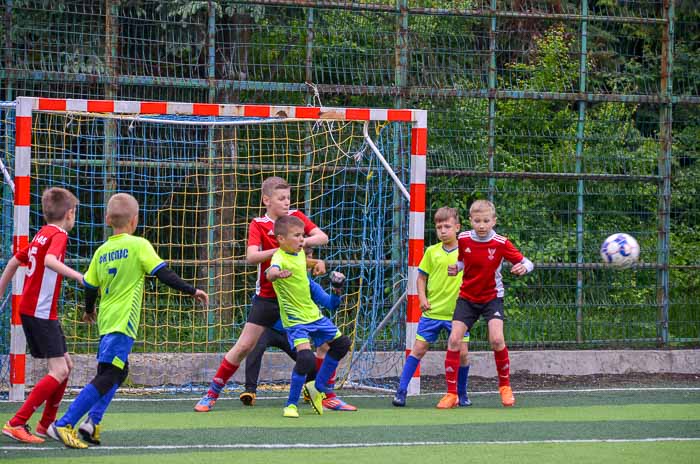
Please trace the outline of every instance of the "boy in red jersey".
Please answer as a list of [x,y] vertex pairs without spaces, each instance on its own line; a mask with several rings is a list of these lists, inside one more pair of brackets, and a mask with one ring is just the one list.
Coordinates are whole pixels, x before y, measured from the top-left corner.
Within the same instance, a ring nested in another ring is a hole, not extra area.
[[460,234],[458,238],[459,253],[457,264],[448,266],[448,275],[454,276],[463,271],[462,284],[454,313],[445,364],[448,393],[442,398],[441,403],[453,402],[457,405],[456,378],[459,368],[460,346],[465,334],[481,316],[488,324],[489,342],[494,352],[499,381],[499,391],[503,406],[514,406],[515,400],[510,384],[509,371],[509,358],[503,331],[504,309],[503,301],[504,289],[500,270],[504,258],[512,263],[511,273],[517,276],[521,276],[532,271],[535,266],[505,237],[493,232],[497,217],[493,203],[487,200],[477,200],[470,206],[470,223],[474,229]]
[[3,426],[2,433],[15,440],[27,443],[43,443],[43,439],[31,434],[27,422],[37,408],[46,402],[42,417],[37,426],[36,434],[46,438],[46,429],[55,419],[58,408],[64,393],[73,363],[67,351],[65,338],[57,317],[57,303],[61,288],[62,277],[67,277],[82,283],[83,275],[64,264],[69,231],[74,227],[78,200],[70,191],[60,188],[50,188],[42,194],[42,209],[46,224],[39,231],[28,246],[19,251],[9,261],[0,279],[0,296],[4,293],[20,264],[27,266],[20,307],[20,316],[30,353],[35,359],[48,359],[48,374],[38,381],[26,400],[14,416]]
[[280,318],[279,308],[275,291],[264,273],[270,265],[271,256],[280,248],[274,233],[274,224],[277,219],[284,216],[295,216],[304,223],[304,246],[313,247],[325,245],[328,241],[328,236],[305,215],[300,210],[290,210],[291,188],[281,177],[268,177],[262,184],[262,201],[266,208],[266,215],[253,219],[249,226],[246,260],[248,264],[258,264],[258,279],[256,285],[256,291],[246,323],[237,342],[225,355],[213,379],[207,392],[193,408],[198,412],[208,412],[213,408],[222,389],[238,369],[240,364],[255,346],[266,329],[273,326]]

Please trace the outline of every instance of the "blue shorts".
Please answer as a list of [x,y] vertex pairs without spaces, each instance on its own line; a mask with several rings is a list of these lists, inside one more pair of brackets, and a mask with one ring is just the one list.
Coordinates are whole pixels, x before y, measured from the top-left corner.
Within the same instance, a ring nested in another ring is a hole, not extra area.
[[134,339],[122,333],[109,333],[101,337],[97,357],[98,363],[106,363],[111,364],[118,368],[123,369],[128,360],[128,356],[134,343]]
[[313,344],[317,347],[325,343],[333,340],[341,336],[341,333],[331,320],[327,316],[311,323],[294,325],[286,328],[288,338],[290,345],[295,348],[299,344],[313,341]]
[[[452,329],[452,320],[437,320],[421,316],[418,325],[416,339],[426,342],[431,343],[436,341],[441,331],[444,330],[449,334]],[[470,339],[470,333],[467,331],[462,341],[468,343]]]

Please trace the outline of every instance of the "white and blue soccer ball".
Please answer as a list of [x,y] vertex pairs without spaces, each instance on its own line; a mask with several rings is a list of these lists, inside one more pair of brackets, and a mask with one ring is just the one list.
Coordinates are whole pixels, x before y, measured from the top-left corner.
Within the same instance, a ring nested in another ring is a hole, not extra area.
[[604,262],[617,267],[625,268],[633,265],[639,260],[640,248],[638,242],[631,235],[624,233],[616,233],[606,238],[601,247],[600,253]]

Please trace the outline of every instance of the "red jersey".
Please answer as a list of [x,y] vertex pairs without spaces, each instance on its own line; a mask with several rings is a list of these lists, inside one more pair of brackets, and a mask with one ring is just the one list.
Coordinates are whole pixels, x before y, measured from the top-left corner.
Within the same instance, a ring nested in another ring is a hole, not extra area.
[[46,255],[54,255],[60,262],[64,262],[68,238],[67,232],[54,224],[48,224],[41,228],[27,247],[17,252],[15,256],[21,263],[27,265],[23,291],[20,303],[20,313],[42,319],[57,319],[57,303],[61,288],[62,276],[54,271],[45,267],[44,263]]
[[[261,251],[278,248],[279,244],[274,233],[274,220],[266,216],[254,218],[249,227],[248,238],[248,247],[253,246],[257,246]],[[258,265],[258,276],[256,284],[256,294],[262,297],[271,298],[276,298],[276,294],[273,289],[272,285],[266,278],[265,272],[270,265],[270,259],[269,259]],[[317,227],[310,219],[301,212],[297,210],[289,210],[288,215],[297,217],[304,222],[304,232],[307,236],[311,231]]]
[[464,264],[463,279],[459,295],[462,298],[475,303],[485,303],[504,295],[504,290],[501,273],[501,266],[504,258],[514,264],[520,263],[525,258],[522,254],[507,238],[492,232],[489,238],[481,239],[473,230],[459,233],[458,240],[459,251],[458,260]]

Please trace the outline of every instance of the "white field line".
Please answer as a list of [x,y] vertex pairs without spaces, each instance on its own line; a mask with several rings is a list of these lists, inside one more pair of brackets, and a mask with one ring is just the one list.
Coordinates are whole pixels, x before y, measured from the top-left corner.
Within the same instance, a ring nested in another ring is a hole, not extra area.
[[[317,449],[350,448],[403,447],[427,446],[464,445],[472,446],[477,445],[518,445],[541,444],[580,444],[603,443],[647,443],[670,442],[691,442],[700,441],[699,437],[649,437],[651,438],[627,439],[588,439],[566,440],[525,440],[503,441],[437,441],[403,442],[351,443],[340,443],[318,444],[309,443],[275,444],[217,444],[183,445],[156,445],[134,446],[104,446],[90,447],[89,450],[96,451],[105,451],[124,450],[129,451],[152,450],[161,450],[166,451],[171,450],[236,449]],[[0,451],[23,451],[27,452],[44,451],[54,452],[59,448],[53,447],[42,447],[20,446],[0,446]]]
[[[517,395],[541,394],[601,393],[658,392],[668,391],[693,392],[700,392],[700,387],[647,387],[643,388],[611,388],[544,390],[513,390]],[[199,400],[202,396],[190,397],[166,397],[160,398],[156,395],[169,395],[172,393],[165,393],[161,391],[155,391],[151,397],[147,398],[143,398],[124,396],[114,398],[111,402],[144,402],[179,401],[186,402]],[[392,397],[394,394],[365,394],[347,395],[345,390],[340,390],[340,395],[344,398],[373,398]],[[281,396],[257,396],[256,400],[277,400],[286,398],[281,390]],[[479,392],[469,392],[469,396],[492,395],[498,395],[499,391],[483,391]],[[411,398],[422,397],[442,396],[445,392],[436,392],[417,395]],[[218,401],[224,401],[239,400],[236,396],[221,395]],[[72,402],[74,398],[65,398],[61,401],[69,403]],[[81,390],[78,389],[70,389],[69,391],[76,394]],[[0,399],[0,403],[8,403],[9,401]],[[140,395],[149,395],[148,390]]]

